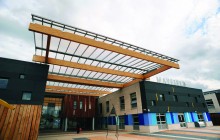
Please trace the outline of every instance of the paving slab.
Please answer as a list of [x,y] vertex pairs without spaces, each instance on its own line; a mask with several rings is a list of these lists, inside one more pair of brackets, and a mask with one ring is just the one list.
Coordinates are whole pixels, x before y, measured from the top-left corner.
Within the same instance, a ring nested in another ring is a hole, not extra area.
[[220,126],[212,126],[214,127],[196,128],[183,128],[176,130],[166,130],[158,132],[152,133],[141,133],[137,131],[131,132],[119,131],[118,135],[116,135],[115,131],[109,131],[108,136],[106,132],[107,131],[82,131],[79,135],[74,132],[65,132],[47,133],[43,133],[39,135],[38,140],[220,140]]

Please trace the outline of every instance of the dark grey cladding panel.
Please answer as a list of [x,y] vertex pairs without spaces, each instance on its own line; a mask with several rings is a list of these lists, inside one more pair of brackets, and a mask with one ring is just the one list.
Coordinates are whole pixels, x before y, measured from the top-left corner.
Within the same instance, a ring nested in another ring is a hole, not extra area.
[[220,105],[220,93],[216,93],[216,96],[219,103]]
[[[39,104],[39,105],[43,103],[43,99],[45,94],[45,89],[47,77],[49,66],[47,65],[34,63],[10,59],[2,58],[0,58],[0,78],[7,78],[8,80],[8,84],[6,89],[0,89],[0,98],[12,104],[32,104],[36,105]],[[22,95],[24,91],[31,92],[32,96],[30,101],[26,101],[22,100]],[[26,75],[24,79],[20,79],[20,74]]]
[[[184,87],[159,83],[147,81],[141,81],[140,84],[141,93],[142,101],[142,108],[146,110],[146,111],[150,110],[150,112],[164,112],[168,111],[168,105],[169,107],[169,111],[172,112],[195,112],[193,111],[202,112],[207,112],[208,110],[205,104],[205,100],[201,89],[199,89]],[[162,101],[158,100],[157,102],[157,96],[159,99],[159,94],[164,94],[165,101]],[[177,96],[178,101],[174,101],[174,95]],[[153,107],[151,101],[155,101],[155,105]]]

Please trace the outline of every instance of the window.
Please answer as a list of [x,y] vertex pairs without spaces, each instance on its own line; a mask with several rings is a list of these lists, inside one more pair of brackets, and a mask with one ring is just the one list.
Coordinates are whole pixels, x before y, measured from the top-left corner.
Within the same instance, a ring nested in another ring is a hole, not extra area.
[[80,109],[83,109],[83,103],[84,102],[80,101]]
[[214,104],[212,100],[213,99],[204,100],[206,101],[207,108],[214,108]]
[[109,112],[109,101],[106,101],[106,112]]
[[8,84],[8,79],[4,78],[0,78],[0,89],[6,89]]
[[77,101],[74,101],[73,104],[73,109],[77,109]]
[[158,113],[156,114],[157,120],[157,124],[159,129],[166,129],[167,127],[166,121],[166,117],[164,113]]
[[99,113],[102,114],[102,103],[100,103],[99,106]]
[[89,109],[91,109],[91,101],[89,101]]
[[151,106],[155,106],[156,102],[155,104],[155,100],[152,100],[151,102]]
[[136,108],[137,106],[136,92],[130,94],[131,104],[131,108]]
[[202,113],[198,113],[198,120],[199,122],[203,122],[204,121],[203,114]]
[[123,96],[119,98],[120,100],[120,109],[122,110],[126,109],[125,108],[124,96]]
[[161,101],[165,101],[164,94],[159,94],[159,100]]
[[33,93],[29,92],[23,92],[22,99],[23,100],[31,100],[31,94]]
[[106,101],[106,112],[109,112],[110,108],[109,107],[109,101]]
[[195,98],[195,102],[198,103],[198,100],[196,96]]
[[178,102],[178,100],[177,95],[173,95],[173,98],[174,102]]
[[20,74],[19,77],[21,79],[25,79],[25,75],[24,74]]

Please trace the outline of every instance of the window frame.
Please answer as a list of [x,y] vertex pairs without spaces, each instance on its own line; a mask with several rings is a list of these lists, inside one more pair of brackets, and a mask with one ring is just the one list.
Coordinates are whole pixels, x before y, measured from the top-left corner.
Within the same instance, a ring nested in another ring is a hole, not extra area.
[[[132,108],[137,108],[137,99],[136,92],[134,92],[130,94],[130,98],[131,108],[134,109]],[[132,97],[132,95],[135,95],[135,98]],[[133,100],[134,99],[136,100]]]
[[19,79],[25,79],[25,74],[19,74]]
[[[124,96],[120,96],[122,97],[119,97],[120,106],[120,110],[125,110],[125,101]],[[121,99],[123,99],[123,103],[122,100]]]
[[[5,78],[5,77],[0,77],[0,82],[1,80],[7,80],[6,83],[3,82],[4,84],[2,84],[0,83],[0,89],[7,89],[8,86],[8,83],[9,83],[9,78]],[[3,86],[5,84],[5,86]],[[2,85],[2,86],[1,85]]]
[[[165,95],[163,94],[159,94],[159,101],[165,101]],[[161,96],[162,96],[162,97],[161,98]]]
[[106,101],[106,112],[108,113],[110,110],[110,105],[109,101]]
[[[206,101],[205,99],[205,103],[207,107],[208,108],[215,108],[214,103],[212,99],[207,99]],[[210,102],[212,103],[209,103]]]
[[79,109],[83,109],[83,102],[81,100],[79,103]]
[[173,100],[174,102],[178,102],[178,98],[177,95],[173,95]]
[[73,102],[73,109],[77,109],[77,101],[75,99]]
[[[24,101],[31,101],[32,99],[32,92],[28,91],[24,91],[22,92],[22,96],[21,100]],[[24,94],[29,94],[30,96],[30,98],[26,98],[25,99]]]
[[150,102],[151,104],[149,105],[153,106],[156,106],[156,101],[155,100],[151,100]]

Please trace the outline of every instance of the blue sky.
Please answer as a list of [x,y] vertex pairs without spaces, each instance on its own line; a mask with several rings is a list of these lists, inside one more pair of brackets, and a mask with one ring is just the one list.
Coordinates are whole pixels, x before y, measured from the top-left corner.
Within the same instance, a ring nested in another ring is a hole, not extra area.
[[[35,14],[77,27],[101,34],[151,50],[179,59],[180,70],[172,69],[156,76],[160,77],[169,78],[177,80],[182,80],[186,82],[187,86],[203,89],[205,91],[220,88],[220,36],[220,1],[216,0],[150,0],[146,1],[142,0],[132,1],[134,0],[108,0],[104,1],[98,0],[65,0],[61,1],[57,0],[0,0],[0,57],[4,57],[28,61],[32,61],[32,56],[34,52],[33,34],[28,31],[28,26],[31,21],[31,13]],[[156,79],[153,76],[152,80]]]

